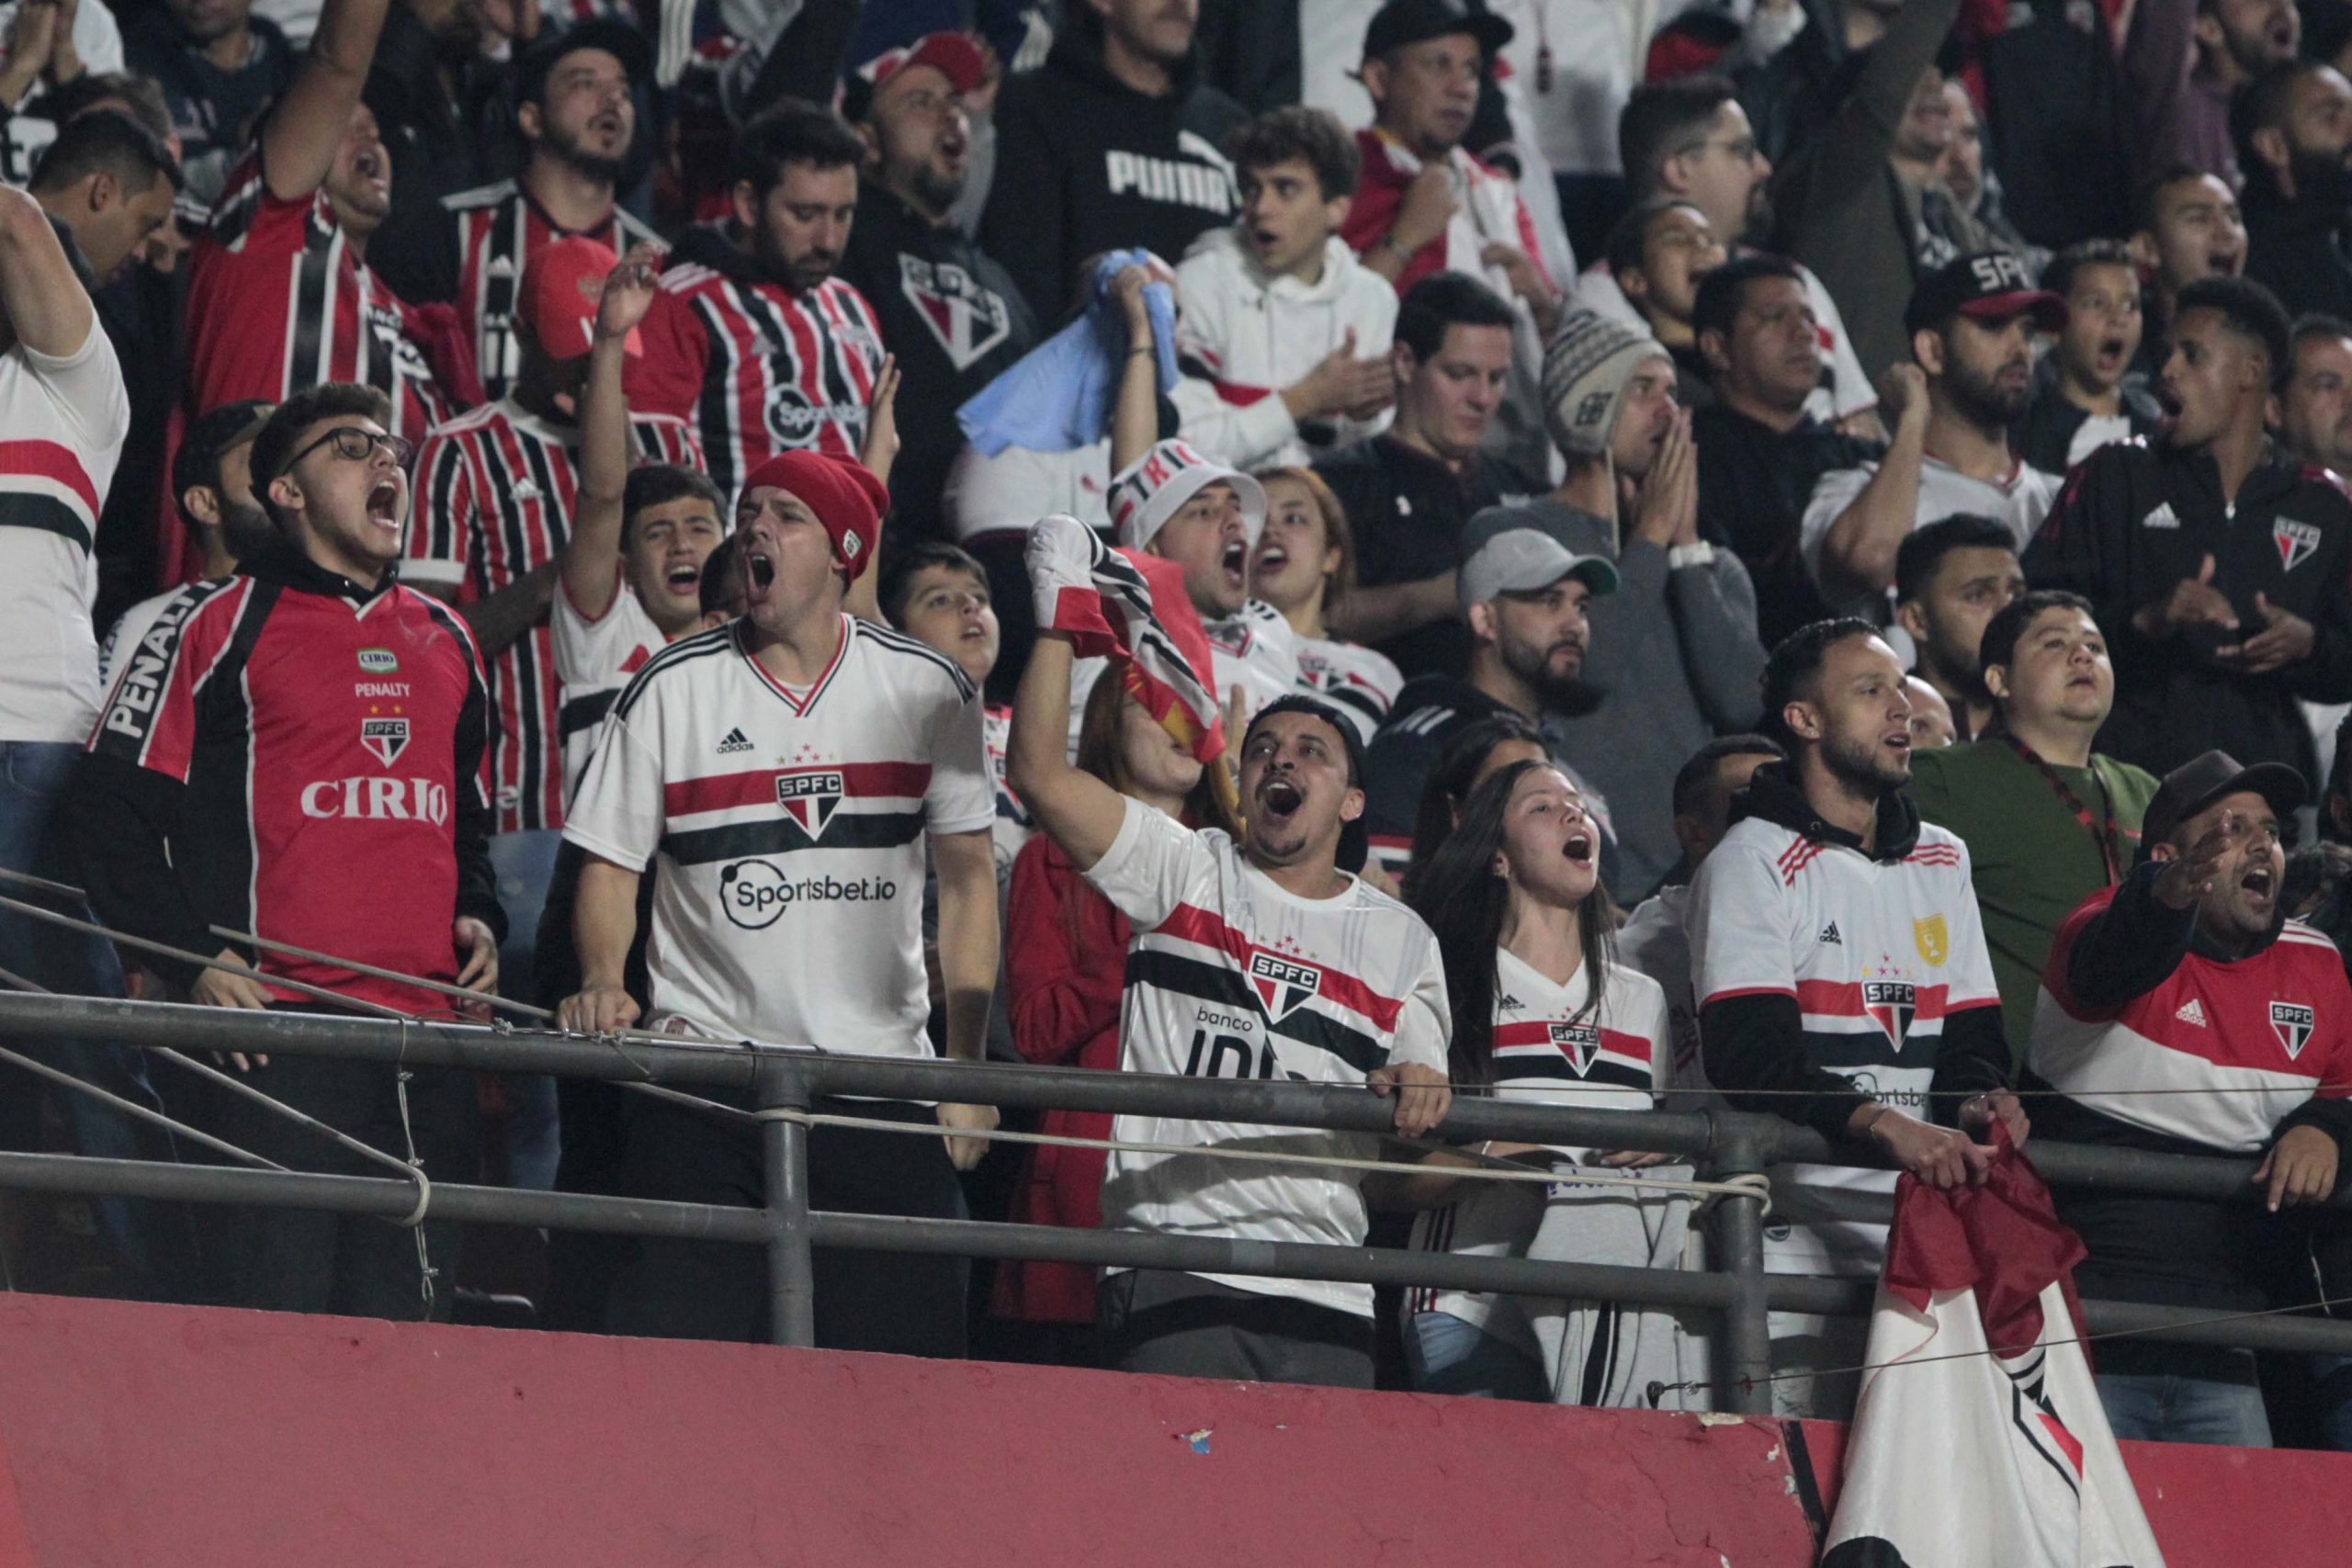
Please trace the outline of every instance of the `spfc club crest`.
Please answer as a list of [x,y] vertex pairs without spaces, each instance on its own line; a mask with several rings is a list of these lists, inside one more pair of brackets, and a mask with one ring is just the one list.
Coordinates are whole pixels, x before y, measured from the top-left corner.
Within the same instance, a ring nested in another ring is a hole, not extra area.
[[1866,1010],[1881,1026],[1898,1051],[1904,1044],[1916,1007],[1916,989],[1910,982],[1866,981],[1861,987]]
[[1319,993],[1323,973],[1317,966],[1287,959],[1269,952],[1252,952],[1249,965],[1249,979],[1270,1021],[1279,1022]]
[[2291,1060],[2297,1058],[2309,1041],[2315,1028],[2315,1011],[2312,1007],[2297,1003],[2273,1000],[2269,1005],[2269,1016],[2272,1029]]
[[363,720],[361,739],[364,746],[389,768],[405,749],[410,739],[410,721],[404,717],[376,717]]
[[936,337],[942,349],[958,371],[967,369],[1008,338],[1010,315],[1005,301],[961,266],[900,253],[901,293]]
[[780,773],[775,780],[778,802],[785,813],[812,840],[820,838],[845,795],[842,773],[831,770]]
[[1551,1022],[1548,1027],[1551,1042],[1579,1077],[1587,1076],[1597,1055],[1600,1043],[1600,1032],[1596,1027],[1584,1023]]
[[2321,543],[2321,530],[2317,525],[2280,516],[2273,522],[2274,543],[2278,552],[2283,571],[2291,571],[2314,553]]

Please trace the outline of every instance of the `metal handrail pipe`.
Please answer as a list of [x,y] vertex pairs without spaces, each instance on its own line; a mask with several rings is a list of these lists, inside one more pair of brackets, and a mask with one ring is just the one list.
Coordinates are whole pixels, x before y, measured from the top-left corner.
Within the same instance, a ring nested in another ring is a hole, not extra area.
[[[308,1210],[401,1219],[416,1207],[417,1186],[397,1178],[377,1178],[0,1151],[0,1189]],[[434,1182],[426,1223],[447,1220],[757,1245],[768,1239],[762,1212],[740,1207]]]
[[[677,1045],[631,1039],[623,1048],[578,1037],[456,1022],[210,1009],[180,1004],[0,992],[0,1037],[103,1039],[140,1047],[307,1055],[741,1090],[748,1095],[760,1065],[786,1061],[812,1093],[1245,1122],[1378,1134],[1393,1125],[1393,1103],[1354,1088],[1256,1080],[1226,1080],[1028,1066]],[[1702,1155],[1717,1132],[1702,1114],[1588,1110],[1460,1096],[1440,1134],[1464,1141],[1493,1138]],[[1803,1131],[1771,1117],[1744,1117],[1748,1134],[1761,1140]]]
[[[726,1049],[631,1041],[623,1049],[584,1038],[469,1023],[210,1009],[180,1004],[0,992],[0,1037],[106,1039],[137,1046],[301,1055],[736,1089],[748,1097],[759,1065],[786,1059],[812,1094],[867,1096],[1258,1122],[1377,1134],[1390,1126],[1391,1104],[1357,1089],[1257,1080],[1237,1081],[1039,1066]],[[1855,1150],[1833,1149],[1811,1130],[1772,1116],[1727,1111],[1703,1113],[1605,1111],[1459,1096],[1439,1135],[1464,1142],[1488,1138],[1707,1156],[1733,1138],[1747,1140],[1760,1163],[1867,1164]],[[2040,1173],[2053,1186],[2224,1201],[2253,1201],[2255,1160],[2036,1141],[2028,1151]],[[2352,1209],[2352,1181],[2340,1182],[2329,1206]]]
[[[1272,1243],[967,1221],[919,1220],[818,1211],[808,1215],[812,1242],[822,1247],[1340,1280],[1607,1300],[1671,1308],[1720,1310],[1731,1301],[1736,1281],[1727,1274],[1295,1243]],[[0,1188],[317,1210],[398,1218],[413,1208],[415,1187],[399,1179],[281,1172],[63,1156],[0,1153]],[[520,1224],[759,1246],[771,1239],[763,1212],[746,1208],[435,1183],[429,1218]],[[2149,1338],[2295,1352],[2352,1354],[2352,1321],[2290,1316],[2223,1319],[2200,1309],[2090,1300],[2083,1307],[2093,1334],[2131,1332]],[[1871,1280],[1768,1275],[1764,1293],[1771,1309],[1844,1316],[1867,1314],[1875,1285]]]

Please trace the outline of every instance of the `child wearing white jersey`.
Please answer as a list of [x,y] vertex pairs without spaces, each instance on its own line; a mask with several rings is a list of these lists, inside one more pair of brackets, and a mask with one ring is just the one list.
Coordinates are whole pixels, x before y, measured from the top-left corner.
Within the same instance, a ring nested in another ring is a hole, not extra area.
[[[1012,784],[1040,826],[1134,926],[1122,1020],[1123,1067],[1139,1072],[1363,1085],[1396,1099],[1396,1129],[1409,1138],[1436,1126],[1451,1100],[1443,1071],[1449,1015],[1435,939],[1416,915],[1336,867],[1343,829],[1362,814],[1359,743],[1344,717],[1310,699],[1292,695],[1261,711],[1241,743],[1240,790],[1248,824],[1243,839],[1187,829],[1068,764],[1065,728],[1071,650],[1066,634],[1042,633],[1015,705]],[[1370,1387],[1372,1368],[1369,1287],[1236,1274],[1131,1270],[1107,1276],[1099,1303],[1109,1363],[1127,1370]],[[1280,1170],[1195,1156],[1113,1151],[1102,1192],[1105,1224],[1164,1234],[1256,1241],[1363,1245],[1367,1219],[1358,1180],[1347,1171]],[[1363,1135],[1124,1115],[1114,1124],[1115,1140],[1367,1156],[1375,1145]],[[1060,593],[1091,590],[1090,544],[1073,519],[1046,518],[1032,533],[1028,561],[1044,623]]]

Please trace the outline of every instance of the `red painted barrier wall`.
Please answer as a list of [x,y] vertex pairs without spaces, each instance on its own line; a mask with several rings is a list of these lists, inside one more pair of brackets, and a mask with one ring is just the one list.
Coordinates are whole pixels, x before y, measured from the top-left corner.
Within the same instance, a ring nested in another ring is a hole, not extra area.
[[[994,1365],[439,1327],[14,1295],[0,1301],[0,1568],[734,1568],[1217,1565],[1376,1568],[1410,1564],[1809,1568],[1815,1550],[1779,1424],[1145,1378]],[[2352,1562],[2352,1459],[2129,1446],[2171,1568]],[[1808,1425],[1806,1446],[1834,1472],[1840,1429]]]

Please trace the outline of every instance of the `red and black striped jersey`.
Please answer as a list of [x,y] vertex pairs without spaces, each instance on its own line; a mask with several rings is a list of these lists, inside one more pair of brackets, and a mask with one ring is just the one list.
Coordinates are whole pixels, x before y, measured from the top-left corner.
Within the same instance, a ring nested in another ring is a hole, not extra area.
[[[398,583],[365,590],[283,548],[250,564],[242,574],[182,589],[122,658],[94,734],[76,806],[90,896],[109,925],[207,953],[225,945],[214,925],[448,984],[457,976],[453,920],[474,914],[501,928],[486,852],[487,807],[480,774],[488,723],[486,684],[469,632],[453,609]],[[403,1010],[439,1010],[447,1000],[416,987],[264,950],[248,955],[259,969]],[[169,978],[193,978],[186,966],[156,963]]]
[[297,389],[331,382],[362,383],[380,389],[391,401],[391,432],[416,442],[456,406],[437,384],[422,348],[417,315],[364,265],[339,229],[323,189],[300,201],[283,200],[269,191],[259,142],[231,174],[209,229],[191,252],[187,305],[187,406],[191,413],[241,399],[280,400]]
[[[459,604],[486,599],[555,559],[567,543],[579,482],[576,427],[556,426],[505,399],[435,427],[419,451],[415,478],[416,504],[401,570],[410,582],[452,590]],[[558,715],[560,697],[548,624],[543,619],[489,661],[495,729],[491,777],[498,833],[561,827],[563,771]],[[649,417],[634,422],[639,448],[649,461],[701,467],[701,453],[687,424],[674,418]]]
[[524,269],[528,258],[555,240],[575,236],[594,240],[622,255],[635,243],[660,241],[651,227],[616,206],[603,223],[578,231],[560,227],[514,178],[445,197],[442,206],[453,216],[457,248],[455,305],[473,348],[482,386],[491,399],[504,398],[520,369],[521,349],[512,329]]
[[710,229],[700,229],[681,244],[681,259],[666,270],[641,328],[644,352],[628,365],[626,387],[632,410],[682,416],[695,426],[710,460],[709,474],[730,497],[752,468],[780,450],[810,449],[852,457],[859,457],[866,428],[866,409],[884,355],[878,324],[869,303],[849,284],[833,277],[806,290],[793,290],[752,272],[751,260]]

